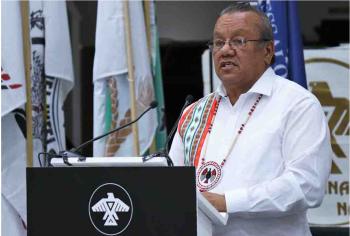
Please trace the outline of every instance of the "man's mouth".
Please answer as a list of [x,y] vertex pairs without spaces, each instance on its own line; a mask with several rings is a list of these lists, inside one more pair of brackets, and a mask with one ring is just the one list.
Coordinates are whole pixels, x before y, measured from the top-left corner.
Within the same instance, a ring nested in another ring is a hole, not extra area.
[[225,69],[230,69],[234,67],[235,66],[236,66],[238,65],[231,61],[225,61],[220,63],[220,68]]

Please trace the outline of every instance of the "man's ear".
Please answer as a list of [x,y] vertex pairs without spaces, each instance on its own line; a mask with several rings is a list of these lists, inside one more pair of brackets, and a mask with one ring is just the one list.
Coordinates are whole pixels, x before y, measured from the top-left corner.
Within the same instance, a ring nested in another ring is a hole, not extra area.
[[274,55],[275,50],[274,43],[273,41],[269,41],[269,43],[268,41],[264,48],[265,55],[264,56],[264,61],[266,65],[270,65],[273,57]]

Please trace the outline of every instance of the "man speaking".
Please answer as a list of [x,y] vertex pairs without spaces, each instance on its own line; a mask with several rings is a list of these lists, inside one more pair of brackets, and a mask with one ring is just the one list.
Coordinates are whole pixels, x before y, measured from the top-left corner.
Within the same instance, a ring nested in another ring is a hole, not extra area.
[[218,210],[229,214],[228,225],[216,228],[214,235],[227,235],[302,236],[311,235],[306,216],[307,209],[319,206],[323,198],[331,164],[331,147],[328,126],[321,106],[316,98],[306,90],[295,83],[276,75],[270,66],[273,62],[274,46],[272,28],[266,15],[247,3],[236,3],[223,10],[215,25],[212,42],[209,46],[211,50],[216,72],[222,83],[216,91],[190,105],[183,114],[180,120],[170,153],[175,165],[195,165],[197,187],[203,194]]

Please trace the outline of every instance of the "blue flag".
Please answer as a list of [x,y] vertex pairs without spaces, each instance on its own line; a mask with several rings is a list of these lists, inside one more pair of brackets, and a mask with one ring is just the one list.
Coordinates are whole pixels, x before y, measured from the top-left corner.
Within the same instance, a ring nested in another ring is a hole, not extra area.
[[275,62],[272,66],[276,74],[292,80],[305,88],[307,88],[302,40],[297,9],[297,2],[293,1],[277,1],[263,0],[258,2],[258,7],[267,15],[271,23],[275,42]]

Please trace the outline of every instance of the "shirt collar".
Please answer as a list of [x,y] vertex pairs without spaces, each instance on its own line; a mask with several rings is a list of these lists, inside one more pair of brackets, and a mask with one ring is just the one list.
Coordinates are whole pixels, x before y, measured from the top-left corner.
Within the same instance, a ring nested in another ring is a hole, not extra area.
[[[248,93],[257,93],[269,96],[271,95],[273,86],[274,78],[275,74],[272,68],[270,67],[266,69],[266,70],[261,76],[255,83],[247,92]],[[216,91],[218,94],[219,95],[224,97],[227,96],[227,93],[222,83],[219,86]]]

